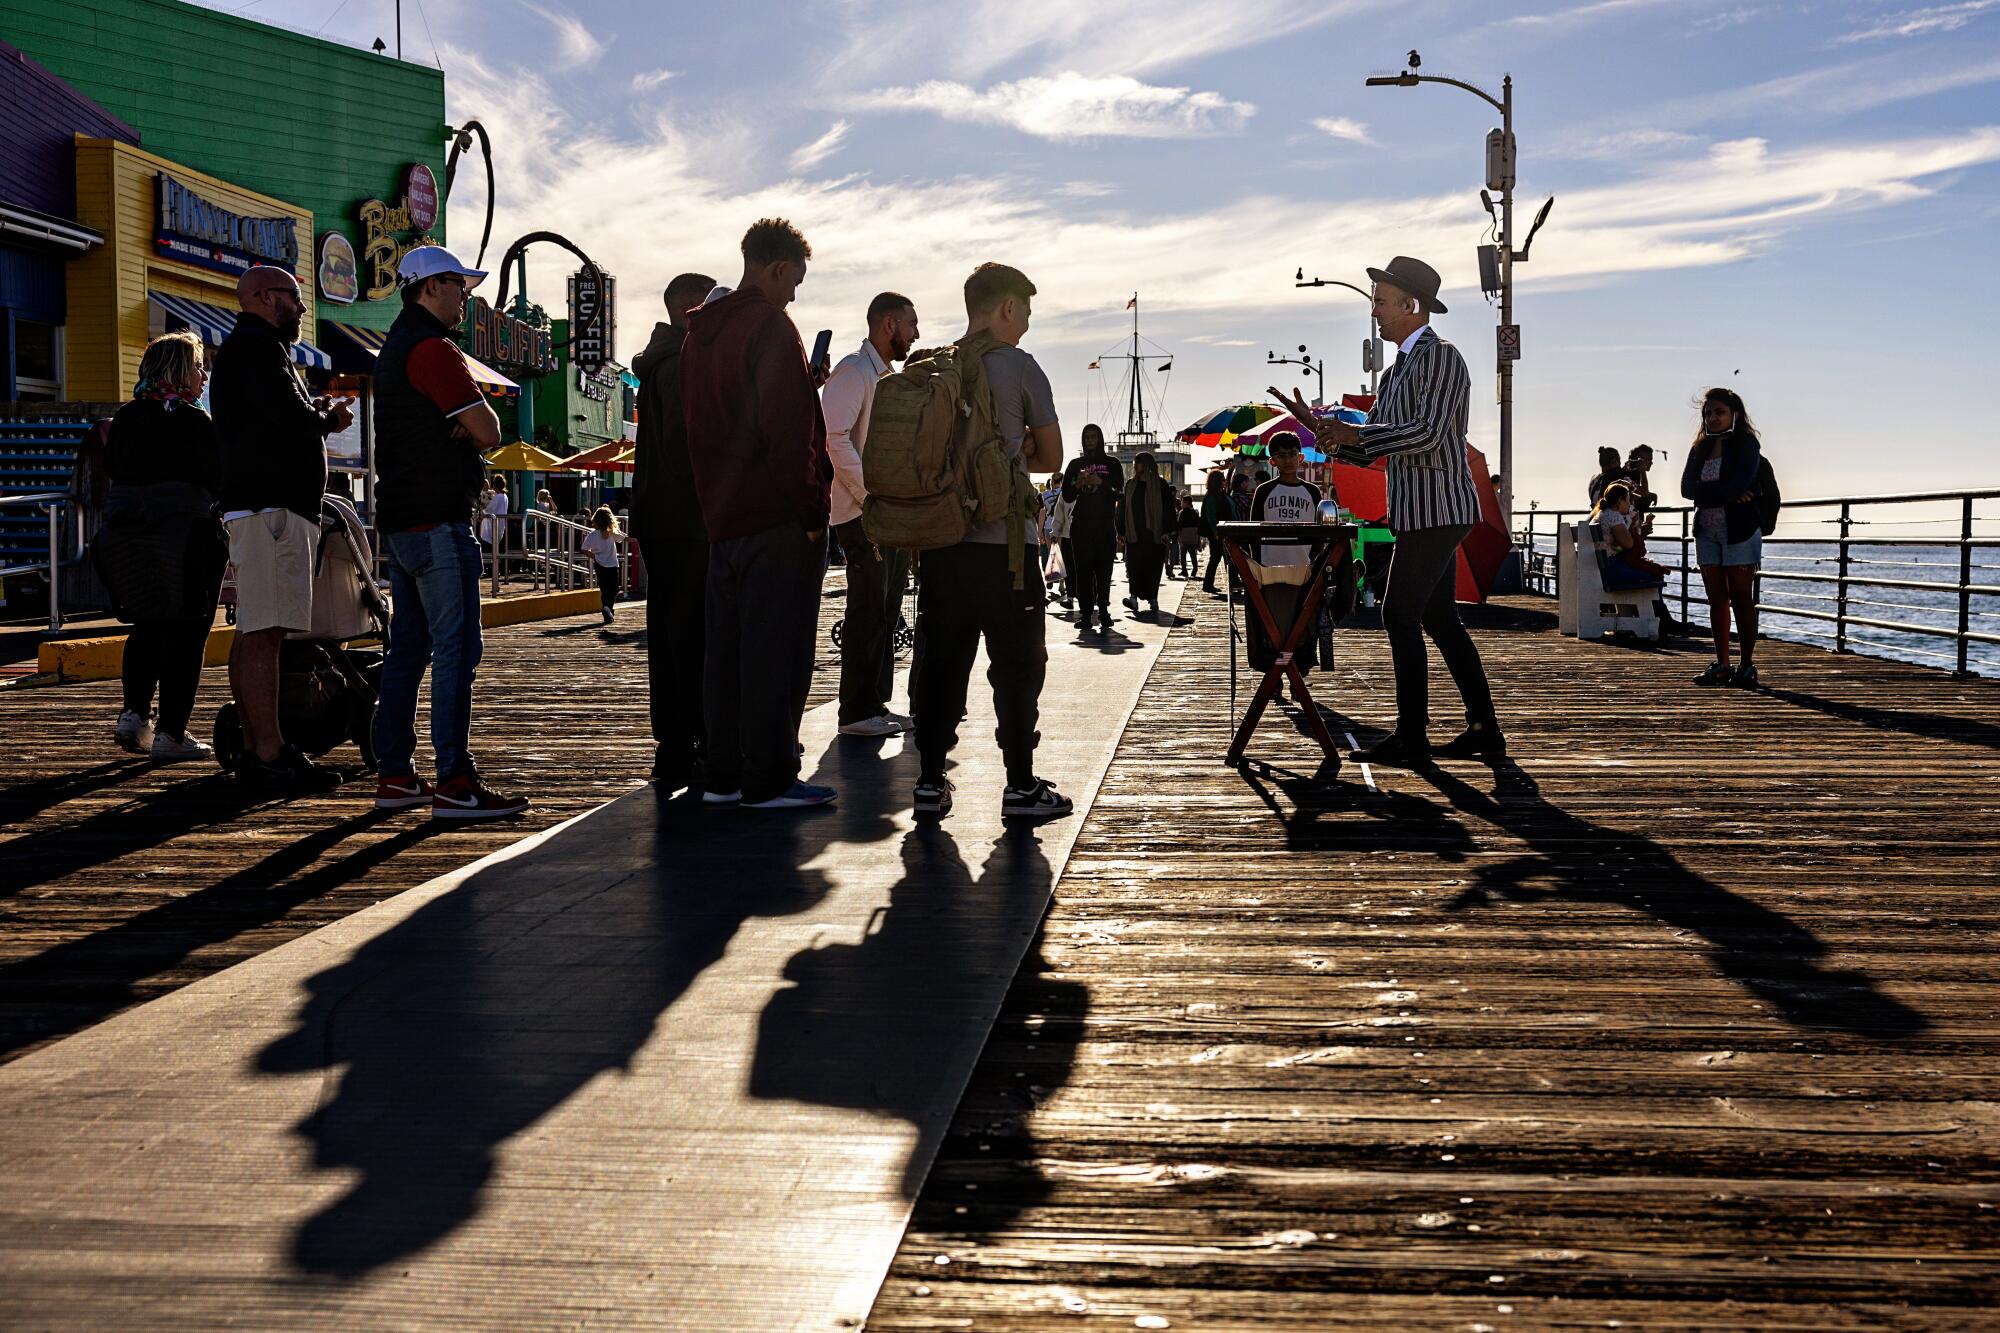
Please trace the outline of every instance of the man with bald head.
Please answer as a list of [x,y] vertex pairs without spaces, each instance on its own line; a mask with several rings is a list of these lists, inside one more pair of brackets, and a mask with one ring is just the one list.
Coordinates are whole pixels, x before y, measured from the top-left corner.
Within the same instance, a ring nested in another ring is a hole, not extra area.
[[286,633],[312,627],[312,575],[327,476],[324,437],[352,424],[352,408],[312,396],[295,365],[292,348],[299,336],[306,306],[296,277],[286,269],[261,265],[249,269],[237,283],[242,316],[215,356],[210,400],[222,450],[221,506],[236,578],[236,635],[229,662],[231,686],[245,740],[237,776],[259,790],[287,793],[336,785],[338,780],[283,740],[279,725],[279,655]]

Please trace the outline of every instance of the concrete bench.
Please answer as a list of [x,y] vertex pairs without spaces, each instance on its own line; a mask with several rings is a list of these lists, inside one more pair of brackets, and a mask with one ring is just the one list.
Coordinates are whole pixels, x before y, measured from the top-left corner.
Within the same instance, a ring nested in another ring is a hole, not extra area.
[[1560,527],[1557,534],[1559,605],[1559,627],[1562,633],[1585,639],[1595,639],[1607,633],[1629,633],[1656,641],[1660,636],[1660,622],[1654,608],[1664,588],[1658,581],[1634,587],[1606,588],[1602,564],[1610,554],[1597,525],[1581,522]]

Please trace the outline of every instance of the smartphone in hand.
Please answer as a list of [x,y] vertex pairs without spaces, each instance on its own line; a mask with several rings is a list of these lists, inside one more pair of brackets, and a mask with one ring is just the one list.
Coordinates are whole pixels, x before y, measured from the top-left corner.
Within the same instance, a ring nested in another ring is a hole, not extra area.
[[816,376],[823,377],[830,372],[830,345],[832,334],[831,329],[822,329],[817,334],[809,362],[809,366]]

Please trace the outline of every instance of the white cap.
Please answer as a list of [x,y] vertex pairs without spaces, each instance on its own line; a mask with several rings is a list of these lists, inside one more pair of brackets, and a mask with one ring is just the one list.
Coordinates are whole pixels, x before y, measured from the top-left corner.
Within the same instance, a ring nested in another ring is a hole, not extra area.
[[468,289],[475,287],[487,276],[486,272],[464,265],[452,252],[439,245],[423,245],[408,251],[399,263],[399,285],[406,286],[429,278],[453,274],[463,275],[467,280]]

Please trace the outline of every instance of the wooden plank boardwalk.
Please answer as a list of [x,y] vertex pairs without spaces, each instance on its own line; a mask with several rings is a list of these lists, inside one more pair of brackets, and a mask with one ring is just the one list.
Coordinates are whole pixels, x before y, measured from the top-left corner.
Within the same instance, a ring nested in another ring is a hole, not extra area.
[[[1768,691],[1707,693],[1689,684],[1706,651],[1659,652],[1561,639],[1545,601],[1474,612],[1513,750],[1504,766],[1451,762],[1428,774],[1348,769],[1334,792],[1309,781],[1317,749],[1274,714],[1249,751],[1275,768],[1242,776],[1219,765],[1228,730],[1223,611],[1195,593],[1150,680],[926,1185],[870,1329],[1991,1328],[2000,1295],[2000,950],[2000,684],[1772,642],[1760,650]],[[1346,631],[1321,702],[1365,740],[1394,713],[1380,634]],[[1457,699],[1437,680],[1434,732],[1447,734]]]
[[[630,603],[607,628],[594,615],[488,630],[475,692],[474,750],[489,781],[499,790],[529,794],[537,804],[525,818],[496,825],[439,828],[419,813],[376,814],[369,782],[357,779],[335,792],[283,802],[253,800],[211,764],[162,766],[118,752],[109,741],[121,699],[116,681],[0,691],[0,732],[11,751],[0,795],[0,1063],[434,878],[613,798],[643,781],[651,760],[644,650],[644,606]],[[829,573],[812,704],[834,697],[838,659],[823,631],[841,614],[844,575]],[[227,698],[226,672],[206,671],[193,725],[200,732]],[[326,762],[359,769],[357,752],[343,745]],[[426,721],[419,717],[419,763],[428,762]]]

